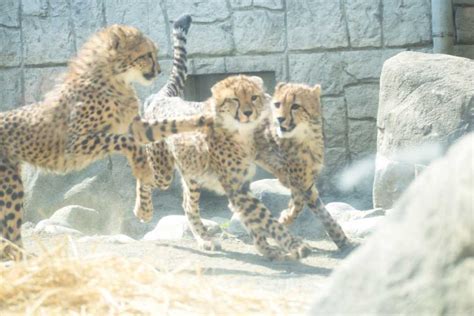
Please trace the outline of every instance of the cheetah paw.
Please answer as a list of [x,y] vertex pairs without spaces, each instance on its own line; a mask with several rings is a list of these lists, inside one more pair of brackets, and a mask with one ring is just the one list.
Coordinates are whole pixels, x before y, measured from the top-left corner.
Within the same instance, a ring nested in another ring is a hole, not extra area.
[[199,240],[198,243],[200,249],[207,251],[219,251],[223,248],[222,247],[219,241],[215,239],[211,239],[207,240]]
[[295,260],[297,260],[308,257],[311,254],[312,250],[310,246],[303,242],[300,243],[300,244],[296,246],[292,249],[290,251],[287,255],[288,259]]
[[141,205],[136,205],[133,211],[134,215],[143,223],[145,223],[150,222],[153,217],[153,212],[150,208],[150,210],[147,209],[146,211]]
[[289,210],[287,209],[285,210],[283,210],[280,214],[280,216],[278,220],[279,222],[280,223],[286,226],[288,226],[292,224],[294,220],[294,217],[291,215]]
[[268,246],[263,249],[259,249],[260,253],[266,258],[272,261],[278,261],[287,260],[288,258],[287,254],[281,248],[274,246]]

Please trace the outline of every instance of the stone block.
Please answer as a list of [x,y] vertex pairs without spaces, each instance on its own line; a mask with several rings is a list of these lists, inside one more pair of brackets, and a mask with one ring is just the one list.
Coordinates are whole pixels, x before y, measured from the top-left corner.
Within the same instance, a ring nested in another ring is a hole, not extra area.
[[20,2],[17,0],[4,0],[0,2],[0,12],[3,12],[0,16],[0,25],[10,27],[19,27],[20,25],[19,16]]
[[322,97],[322,110],[324,121],[324,126],[325,146],[330,147],[346,147],[346,119],[347,121],[346,112],[344,98],[340,97]]
[[[325,150],[324,167],[318,179],[318,188],[322,197],[325,202],[337,200],[341,197],[341,193],[339,188],[338,179],[338,175],[340,171],[344,169],[348,162],[348,155],[346,147],[336,147],[332,148],[326,147]],[[350,201],[345,199],[346,203]]]
[[253,6],[256,7],[261,7],[265,8],[278,10],[283,9],[283,5],[282,0],[253,0]]
[[24,70],[25,80],[24,82],[25,86],[25,104],[35,103],[42,100],[45,94],[51,90],[60,80],[62,76],[62,74],[66,72],[67,68],[65,67],[49,67],[47,68],[27,68]]
[[159,48],[159,56],[171,56],[172,52],[171,41],[170,35],[168,31],[171,27],[165,19],[165,17],[161,3],[153,0],[118,0],[116,1],[105,1],[106,21],[108,25],[116,23],[119,24],[125,24],[133,26],[141,30],[143,33],[151,38]]
[[252,6],[252,0],[229,0],[230,4],[233,9],[247,8]]
[[371,118],[375,119],[377,116],[378,101],[379,93],[379,84],[361,84],[356,86],[349,86],[345,87],[344,91],[346,103],[347,103],[348,115],[349,118],[362,119]]
[[474,59],[474,45],[455,45],[454,48],[454,54],[457,56],[473,59]]
[[21,42],[20,29],[0,28],[0,43],[2,43],[0,47],[0,66],[18,66],[21,62],[22,53],[21,52]]
[[474,0],[453,0],[453,5],[473,5],[474,7]]
[[354,120],[348,119],[348,126],[349,130],[348,132],[349,146],[349,150],[351,154],[351,158],[354,160],[363,158],[369,155],[374,155],[376,150],[377,136],[377,129],[375,120],[368,121],[366,120]]
[[21,68],[12,68],[10,69],[0,69],[0,112],[10,110],[22,105],[22,99],[21,92],[22,94],[21,81]]
[[352,47],[379,47],[381,44],[381,32],[382,28],[381,23],[381,11],[380,0],[352,0],[348,1],[344,1],[346,12],[346,17],[349,31],[350,43]]
[[262,10],[254,10],[250,11],[235,12],[233,15],[234,23],[234,33],[236,49],[240,54],[253,53],[276,52],[282,52],[285,48],[285,38],[284,27],[285,29],[284,13]]
[[400,46],[404,45],[428,43],[431,42],[431,8],[429,0],[395,0],[391,1],[384,1],[383,10],[383,21],[384,43],[387,46]]
[[192,24],[188,36],[187,49],[189,56],[196,55],[227,55],[231,54],[234,45],[232,38],[232,26],[229,20],[224,22],[218,22],[211,24]]
[[194,22],[211,22],[222,21],[230,16],[230,12],[227,6],[227,1],[217,0],[167,0],[166,4],[168,16],[172,21],[182,14],[187,13],[191,15]]
[[348,46],[348,37],[341,7],[339,1],[311,0],[288,0],[286,4],[287,12],[288,46],[289,50],[298,50],[322,48],[335,48]]
[[197,58],[188,60],[188,69],[190,69],[190,73],[195,74],[216,74],[225,73],[225,59],[222,57],[218,57],[216,58]]
[[22,21],[24,48],[24,59],[26,65],[35,65],[51,63],[66,63],[75,53],[75,42],[68,16],[60,16],[47,18],[32,16],[24,16]]
[[105,17],[103,14],[103,0],[72,0],[71,7],[72,14],[71,15],[74,26],[75,35],[76,39],[76,46],[78,50],[87,40],[92,34],[96,32],[100,29],[105,26]]
[[456,28],[457,42],[463,44],[467,43],[472,44],[474,43],[474,7],[458,7],[455,11],[455,22]]
[[[226,72],[230,73],[251,72],[259,72],[272,71],[275,73],[275,77],[276,81],[286,81],[286,73],[285,58],[282,56],[237,56],[235,57],[225,57]],[[273,91],[273,87],[267,86],[267,91]]]
[[69,1],[59,0],[48,0],[48,16],[54,17],[58,17],[60,16],[65,17],[69,17],[71,13],[70,10],[70,5]]
[[40,16],[44,17],[48,15],[48,0],[24,0],[21,2],[22,6],[22,13],[23,15],[34,16]]
[[402,51],[398,49],[389,49],[385,50],[354,51],[340,52],[331,52],[307,54],[289,54],[289,66],[290,80],[294,81],[305,82],[309,84],[321,83],[324,94],[338,94],[342,93],[345,85],[357,83],[360,80],[376,80],[379,78],[383,63],[388,58]]

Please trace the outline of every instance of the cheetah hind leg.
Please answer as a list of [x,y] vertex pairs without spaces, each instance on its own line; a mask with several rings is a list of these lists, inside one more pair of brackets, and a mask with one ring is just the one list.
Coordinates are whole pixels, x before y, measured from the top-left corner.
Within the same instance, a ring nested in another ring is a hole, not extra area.
[[136,199],[134,208],[133,212],[136,217],[143,223],[149,222],[153,217],[152,191],[152,187],[148,185],[143,184],[141,180],[137,179],[136,186]]
[[193,235],[197,241],[199,248],[208,251],[216,251],[222,249],[220,242],[216,239],[211,236],[207,229],[204,225],[200,217],[199,204],[199,200],[200,196],[199,187],[196,181],[192,180],[185,180],[185,177],[183,175],[183,207],[191,230]]
[[5,158],[0,157],[0,228],[1,232],[0,245],[0,259],[9,259],[18,260],[22,258],[23,254],[21,236],[22,215],[23,207],[23,196],[24,198],[23,186],[20,174],[20,168],[19,164],[12,163]]
[[[233,205],[231,209],[238,212],[242,222],[246,228],[254,238],[254,243],[258,251],[263,255],[271,259],[289,259],[296,260],[307,257],[311,252],[311,248],[300,239],[292,235],[284,225],[280,223],[274,218],[269,210],[256,198],[247,193],[233,194],[231,204]],[[281,249],[278,251],[267,243],[266,238],[273,238]]]

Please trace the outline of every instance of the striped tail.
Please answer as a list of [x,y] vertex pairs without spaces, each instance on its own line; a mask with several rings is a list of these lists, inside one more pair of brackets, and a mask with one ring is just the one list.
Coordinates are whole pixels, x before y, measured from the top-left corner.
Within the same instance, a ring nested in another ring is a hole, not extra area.
[[187,42],[186,37],[192,21],[191,15],[182,15],[173,23],[173,44],[174,54],[172,71],[166,85],[159,91],[158,95],[161,97],[183,97],[184,86],[187,75],[187,68],[186,64],[187,60],[187,52],[185,47]]

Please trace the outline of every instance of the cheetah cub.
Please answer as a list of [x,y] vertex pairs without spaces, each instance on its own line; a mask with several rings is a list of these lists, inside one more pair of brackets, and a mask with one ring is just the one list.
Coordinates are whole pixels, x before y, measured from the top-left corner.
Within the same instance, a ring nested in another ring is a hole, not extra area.
[[156,140],[179,131],[193,130],[205,124],[205,120],[202,116],[179,121],[173,119],[157,122],[144,122],[138,116],[139,102],[131,82],[148,85],[161,70],[156,58],[158,48],[136,28],[120,25],[113,25],[97,33],[86,42],[75,58],[71,60],[63,81],[47,94],[43,101],[0,114],[0,228],[1,232],[0,247],[0,256],[16,257],[14,247],[8,246],[5,239],[21,246],[21,229],[24,192],[20,175],[21,163],[25,162],[47,170],[64,173],[82,168],[110,153],[121,153],[127,157],[135,176],[147,184],[153,180],[152,171],[147,163],[144,148],[139,144]]
[[312,87],[303,84],[287,83],[279,83],[275,89],[272,102],[272,115],[264,120],[256,130],[254,137],[257,150],[256,163],[276,176],[283,185],[291,189],[292,198],[289,203],[288,209],[283,211],[278,222],[288,225],[292,223],[303,209],[305,203],[317,215],[322,222],[328,234],[340,249],[344,248],[351,244],[339,224],[332,217],[326,209],[319,196],[315,181],[323,166],[324,152],[324,143],[322,131],[322,122],[320,100],[321,89],[319,85]]
[[[154,154],[160,154],[162,160],[175,165],[182,177],[183,191],[183,207],[193,234],[202,249],[212,250],[220,247],[218,242],[209,234],[200,217],[199,204],[200,190],[206,188],[227,195],[231,210],[238,213],[243,223],[253,238],[254,244],[259,252],[270,259],[297,258],[307,257],[311,249],[304,243],[290,234],[286,227],[273,218],[270,212],[249,190],[249,182],[256,171],[253,162],[255,158],[255,148],[253,138],[254,131],[268,110],[268,103],[261,78],[240,75],[229,77],[212,86],[212,97],[204,103],[187,102],[179,98],[157,99],[148,109],[148,118],[162,119],[174,111],[191,113],[198,112],[213,112],[214,122],[206,131],[187,133],[172,136],[156,148],[156,144],[148,145],[152,161]],[[146,221],[151,219],[151,210],[143,210],[151,206],[151,187],[139,184],[135,212],[137,216]],[[173,172],[166,168],[155,172],[155,187],[166,188],[172,180]],[[271,246],[266,239],[272,237],[279,246]]]

